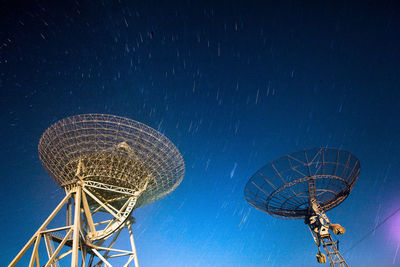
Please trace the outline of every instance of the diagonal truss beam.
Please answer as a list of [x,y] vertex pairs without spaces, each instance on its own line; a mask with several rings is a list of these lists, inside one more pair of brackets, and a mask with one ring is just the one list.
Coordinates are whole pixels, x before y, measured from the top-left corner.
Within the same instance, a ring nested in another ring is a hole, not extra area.
[[[109,259],[119,257],[128,257],[124,266],[128,266],[133,259],[135,266],[139,266],[136,253],[131,224],[134,220],[129,218],[135,206],[137,199],[140,195],[134,196],[130,194],[125,195],[127,199],[123,206],[115,212],[93,194],[89,188],[85,188],[84,181],[75,187],[66,188],[66,195],[50,215],[26,244],[9,265],[9,267],[15,266],[32,245],[33,249],[29,262],[29,267],[38,267],[42,266],[49,267],[59,267],[59,261],[69,255],[71,258],[71,267],[84,266],[92,266],[94,256],[100,259],[99,265],[111,266]],[[128,228],[131,242],[131,249],[128,250],[113,248],[118,236],[123,228]],[[113,217],[113,219],[99,222],[95,222],[93,215],[95,207],[91,208],[88,201],[88,198],[101,205],[105,212]],[[66,225],[47,229],[45,228],[49,225],[64,206],[67,206],[67,216]],[[44,263],[39,262],[40,253],[39,252],[39,245],[42,237],[43,238],[47,252],[48,259],[41,259]],[[100,246],[107,238],[113,236],[111,243],[107,246]],[[95,228],[103,224],[108,224],[105,229],[101,230]],[[72,248],[65,252],[61,253],[64,247]],[[59,243],[56,249],[54,249],[53,242]],[[92,241],[98,241],[98,245],[93,245]],[[90,259],[86,257],[89,252]],[[144,187],[141,192],[145,191]]]

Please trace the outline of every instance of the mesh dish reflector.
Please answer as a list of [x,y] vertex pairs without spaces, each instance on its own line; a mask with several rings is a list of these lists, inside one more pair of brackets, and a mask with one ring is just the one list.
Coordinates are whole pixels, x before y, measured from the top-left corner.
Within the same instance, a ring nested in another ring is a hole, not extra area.
[[309,214],[309,200],[313,195],[323,211],[326,211],[338,205],[347,198],[360,172],[360,162],[354,155],[349,152],[343,150],[332,148],[314,148],[286,155],[266,165],[256,172],[250,179],[246,185],[244,193],[246,201],[252,206],[273,216],[281,218],[303,218]]
[[[65,118],[51,125],[43,134],[39,142],[39,157],[44,167],[51,177],[62,187],[75,184],[78,180],[76,176],[80,164],[80,175],[84,181],[93,181],[138,191],[148,179],[147,189],[141,196],[136,207],[147,205],[163,197],[175,189],[181,182],[184,176],[185,168],[183,159],[177,148],[162,134],[150,127],[137,121],[117,116],[100,114],[85,114]],[[111,196],[104,195],[105,200]]]

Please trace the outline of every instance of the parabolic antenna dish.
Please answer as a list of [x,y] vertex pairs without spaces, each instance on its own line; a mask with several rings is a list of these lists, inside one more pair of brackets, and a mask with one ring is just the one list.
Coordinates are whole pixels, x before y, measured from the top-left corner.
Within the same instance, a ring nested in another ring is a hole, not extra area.
[[246,185],[244,194],[246,199],[252,206],[273,216],[281,218],[304,218],[310,215],[310,200],[315,199],[323,212],[331,209],[338,205],[347,198],[360,172],[360,162],[354,155],[349,152],[343,150],[331,148],[314,148],[286,155],[266,165],[256,172],[250,179]]
[[[118,116],[98,114],[87,114],[69,117],[56,122],[44,132],[39,142],[39,157],[44,167],[53,179],[63,188],[78,183],[78,176],[86,182],[96,182],[132,191],[139,190],[147,183],[146,190],[141,195],[137,203],[136,208],[153,202],[165,196],[179,185],[183,178],[185,170],[184,162],[180,153],[173,143],[160,133],[152,128],[139,122]],[[110,201],[117,196],[108,190],[104,191],[97,189],[97,195],[105,201]]]

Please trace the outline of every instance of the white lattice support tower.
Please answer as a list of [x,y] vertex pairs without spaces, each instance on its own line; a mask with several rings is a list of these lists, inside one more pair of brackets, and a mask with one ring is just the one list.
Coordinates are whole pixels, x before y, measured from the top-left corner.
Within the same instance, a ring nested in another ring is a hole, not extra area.
[[[70,259],[71,267],[84,266],[111,266],[112,259],[126,257],[126,262],[123,266],[138,265],[138,259],[132,231],[133,218],[131,214],[135,209],[158,200],[174,190],[182,181],[185,168],[182,156],[176,147],[164,135],[144,124],[128,119],[111,115],[95,114],[86,114],[66,118],[55,123],[44,132],[39,143],[39,157],[45,169],[50,175],[66,192],[66,196],[12,261],[9,266],[15,266],[31,246],[32,252],[29,259],[29,266],[40,265],[55,267],[65,266],[65,262],[58,264],[63,260]],[[127,229],[129,233],[130,250],[116,248],[118,237],[123,229]],[[65,225],[53,227],[48,226],[65,205],[66,213]],[[39,259],[40,255],[39,250],[42,237],[47,253],[47,259]],[[110,219],[104,220],[104,215]]]
[[[71,267],[78,266],[80,261],[83,267],[87,262],[86,257],[87,253],[97,256],[102,263],[107,264],[111,266],[107,259],[111,258],[128,256],[125,266],[129,266],[129,263],[134,259],[135,266],[139,266],[138,263],[131,225],[133,220],[130,217],[133,210],[132,207],[140,195],[134,198],[128,194],[126,197],[126,204],[115,215],[118,217],[107,221],[93,222],[92,213],[85,202],[91,197],[86,194],[87,190],[83,190],[84,184],[71,189],[53,212],[12,262],[8,266],[14,266],[28,249],[33,245],[33,250],[30,259],[29,267],[40,262],[46,266],[59,266],[59,261],[69,255],[71,255]],[[61,209],[70,199],[74,199],[73,205],[74,215],[74,223],[70,226],[67,221],[65,226],[48,229],[46,227],[60,211]],[[130,237],[131,250],[114,249],[113,246],[119,234],[124,228],[128,228]],[[48,253],[48,259],[41,259],[39,262],[38,247],[43,237]],[[102,243],[114,233],[114,237],[108,247],[97,246],[96,243]],[[70,250],[66,252],[66,255],[58,256],[63,247],[70,247]],[[100,225],[107,225],[109,230],[104,229],[100,230],[95,229]],[[54,239],[59,244],[54,251]],[[110,225],[117,225],[116,229]],[[111,252],[119,254],[109,255]],[[57,236],[63,232],[62,237]]]

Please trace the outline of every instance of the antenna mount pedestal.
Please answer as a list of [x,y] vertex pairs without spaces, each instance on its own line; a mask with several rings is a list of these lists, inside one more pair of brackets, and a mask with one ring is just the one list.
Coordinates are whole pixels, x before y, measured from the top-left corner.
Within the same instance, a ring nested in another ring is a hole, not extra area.
[[337,245],[339,241],[334,241],[329,231],[330,230],[337,234],[343,234],[345,231],[341,225],[337,224],[331,224],[331,223],[325,212],[320,210],[320,208],[315,199],[310,200],[310,213],[312,215],[305,218],[305,222],[309,227],[311,233],[316,244],[318,248],[318,252],[316,256],[319,263],[326,263],[326,258],[324,254],[320,250],[320,246],[322,245],[324,249],[329,260],[330,266],[335,267],[348,267],[348,265],[340,253]]
[[[133,259],[134,267],[139,267],[133,235],[132,226],[135,220],[131,215],[134,206],[141,193],[134,196],[126,194],[119,197],[126,203],[119,209],[115,208],[112,204],[102,201],[90,190],[92,189],[83,182],[73,187],[66,188],[66,195],[56,208],[19,253],[10,264],[9,267],[14,266],[30,247],[34,245],[29,266],[44,264],[44,266],[59,267],[59,261],[68,256],[71,260],[71,267],[77,267],[80,262],[82,266],[100,266],[103,264],[108,267],[112,266],[108,260],[110,258],[123,257],[127,258],[124,266],[129,266]],[[128,229],[131,249],[127,250],[113,248],[120,233],[123,229]],[[47,227],[66,204],[67,218],[64,226],[53,228]],[[40,260],[38,250],[40,242],[43,237],[48,255],[48,260]],[[100,220],[95,217],[97,213],[102,213]],[[103,219],[107,216],[111,219]],[[96,202],[97,205],[93,204],[88,204]],[[72,219],[71,214],[74,214]]]

